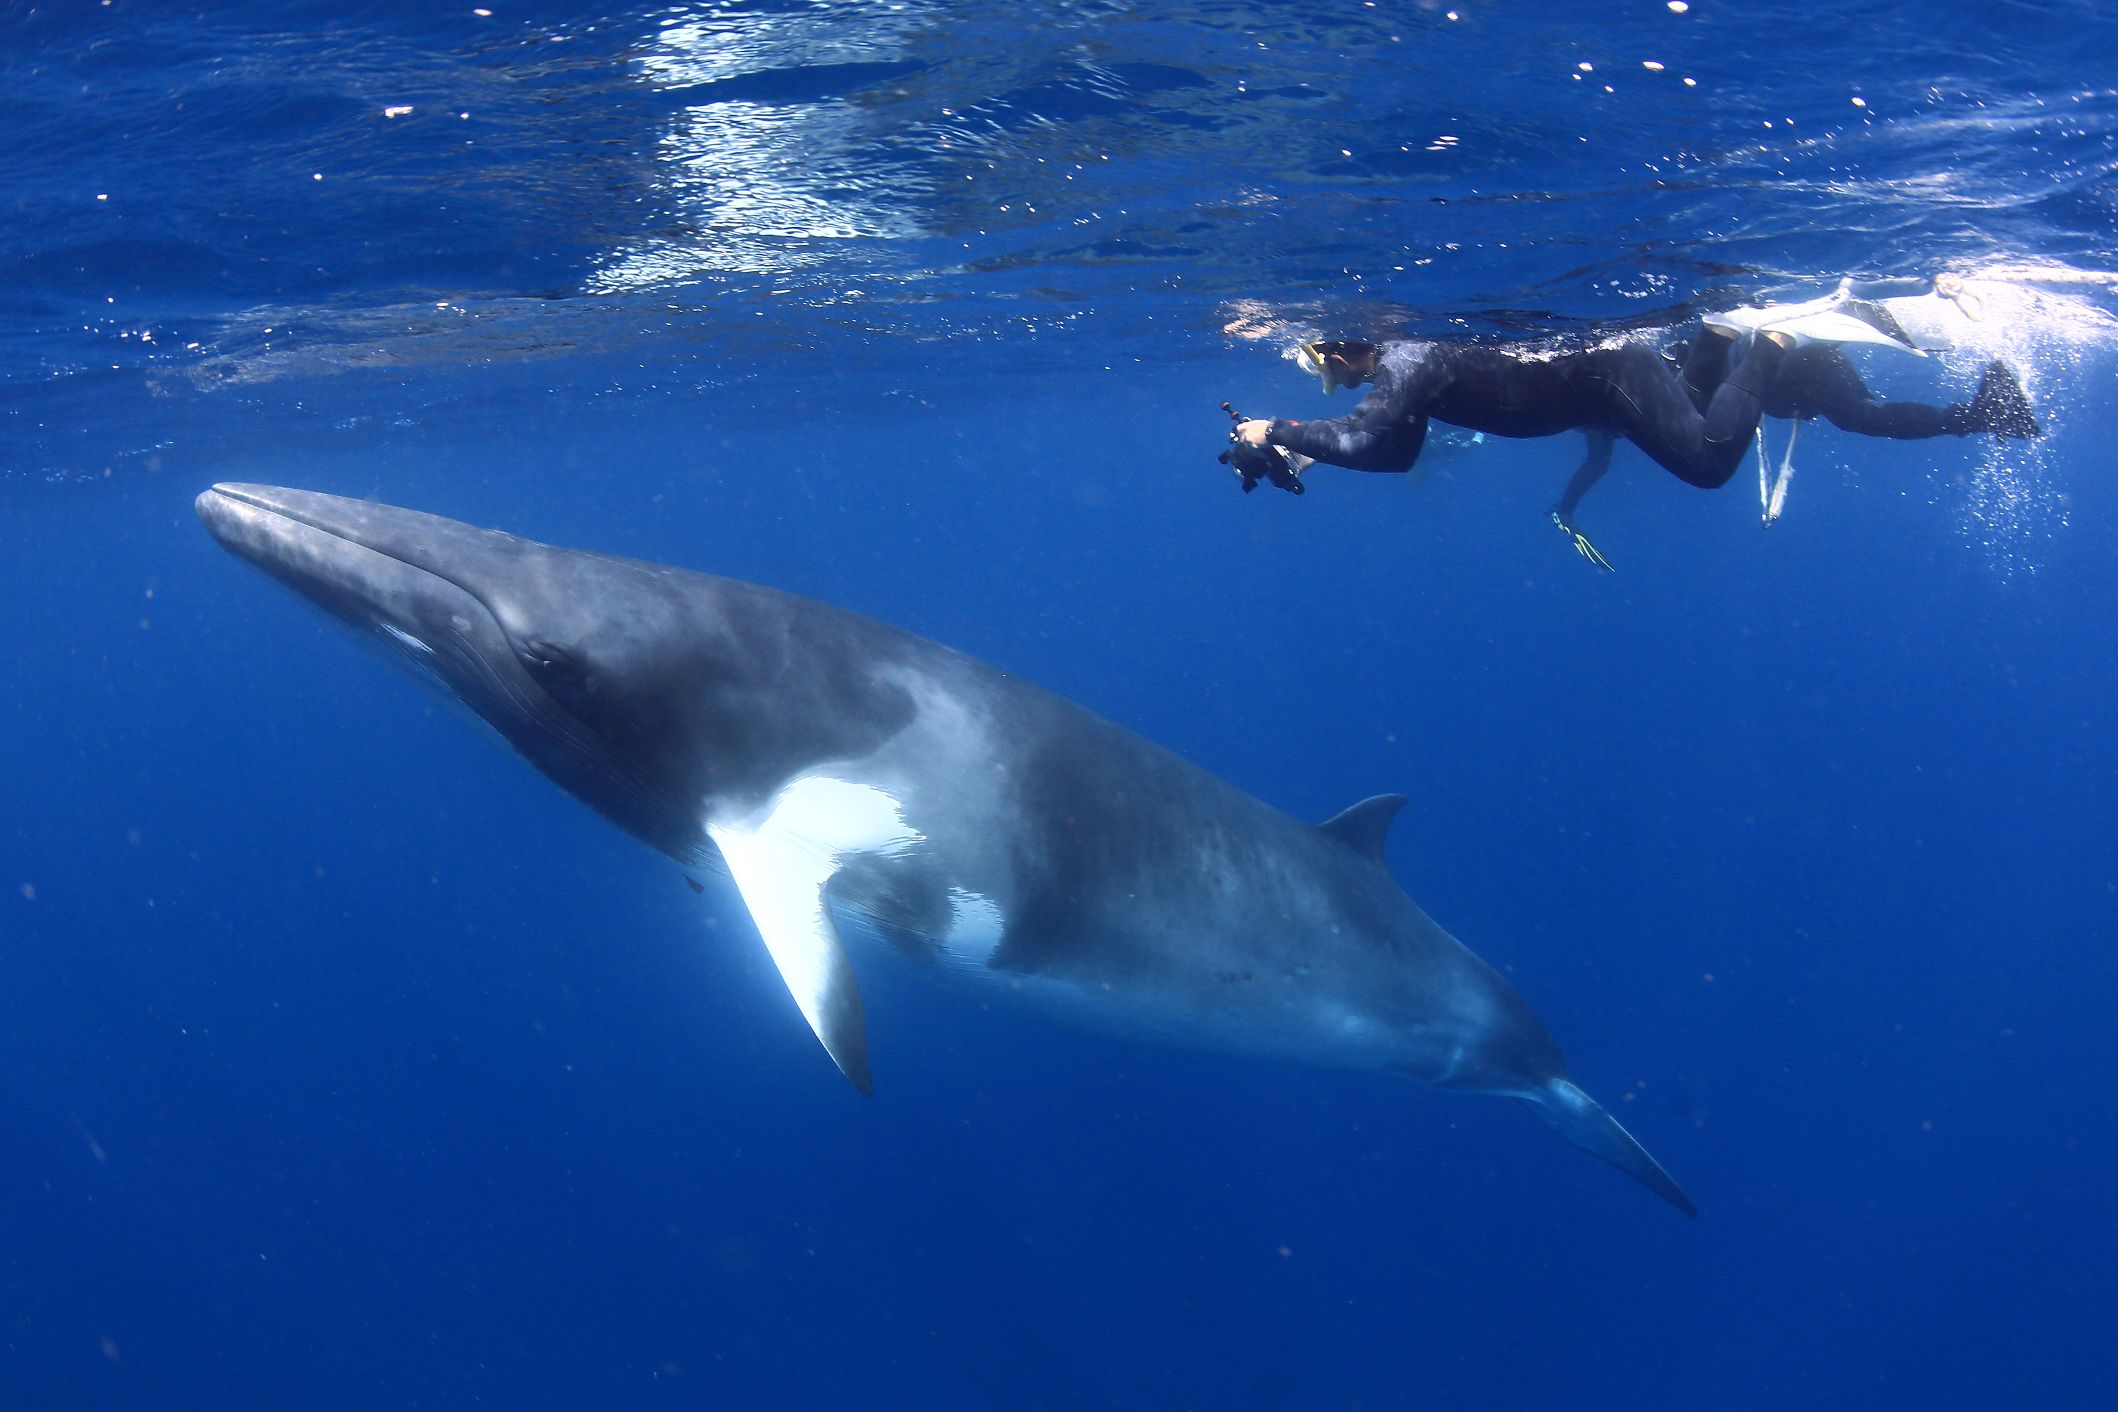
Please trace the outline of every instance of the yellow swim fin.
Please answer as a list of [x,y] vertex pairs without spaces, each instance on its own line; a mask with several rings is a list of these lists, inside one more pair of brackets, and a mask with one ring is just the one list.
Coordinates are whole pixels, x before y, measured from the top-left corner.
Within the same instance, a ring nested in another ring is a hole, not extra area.
[[1594,567],[1604,572],[1615,572],[1614,567],[1585,535],[1562,519],[1555,510],[1551,516],[1552,520],[1569,538],[1576,552]]

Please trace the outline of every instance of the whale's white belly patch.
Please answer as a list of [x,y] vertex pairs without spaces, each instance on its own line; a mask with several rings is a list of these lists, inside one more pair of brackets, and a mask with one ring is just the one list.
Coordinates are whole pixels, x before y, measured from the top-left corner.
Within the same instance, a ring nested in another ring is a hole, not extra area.
[[968,966],[984,967],[988,965],[1002,938],[1004,919],[1000,907],[989,897],[952,886],[949,895],[952,911],[952,920],[947,934],[939,939],[951,958]]

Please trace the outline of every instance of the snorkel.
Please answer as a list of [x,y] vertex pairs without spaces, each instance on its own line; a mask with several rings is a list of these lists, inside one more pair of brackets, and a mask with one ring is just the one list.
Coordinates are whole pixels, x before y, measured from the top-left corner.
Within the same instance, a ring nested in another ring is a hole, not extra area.
[[1323,392],[1328,395],[1336,391],[1339,385],[1327,357],[1328,343],[1324,340],[1315,340],[1296,345],[1295,356],[1305,372],[1319,378]]

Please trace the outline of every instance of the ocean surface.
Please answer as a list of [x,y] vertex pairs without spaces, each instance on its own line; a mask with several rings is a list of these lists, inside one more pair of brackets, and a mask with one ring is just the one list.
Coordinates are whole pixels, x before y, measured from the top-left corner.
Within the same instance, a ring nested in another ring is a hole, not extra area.
[[[2118,1371],[2118,1050],[2118,380],[2118,12],[2089,0],[1892,3],[827,3],[613,6],[70,2],[0,9],[0,1009],[0,1408],[582,1408],[933,1409],[1906,1408],[2103,1405]],[[220,479],[374,497],[545,540],[747,578],[859,610],[970,652],[1117,720],[1303,819],[1402,790],[1389,861],[1412,897],[1513,981],[1600,1096],[1699,1202],[1690,1222],[1505,1102],[1368,1075],[1134,1043],[951,1001],[910,967],[862,965],[876,1094],[855,1093],[804,1029],[725,878],[703,894],[211,542],[190,502]],[[1625,447],[1579,518],[1616,571],[1585,563],[1547,518],[1582,441],[1439,438],[1413,476],[1311,470],[1307,495],[1238,492],[1219,405],[1306,419],[1346,411],[1287,357],[1315,334],[1594,337],[1749,301],[1811,297],[1845,277],[1946,282],[1978,336],[1936,356],[1858,355],[1886,396],[1960,401],[1994,356],[2022,377],[2046,435],[1896,443],[1806,427],[1782,517],[1763,529],[1753,476],[1695,491]]]

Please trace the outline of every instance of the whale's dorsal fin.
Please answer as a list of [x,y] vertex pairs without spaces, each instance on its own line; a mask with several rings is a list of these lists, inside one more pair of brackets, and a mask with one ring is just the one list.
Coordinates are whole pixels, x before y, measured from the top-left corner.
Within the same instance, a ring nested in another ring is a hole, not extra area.
[[1390,825],[1407,800],[1402,794],[1381,794],[1364,799],[1317,826],[1319,830],[1365,856],[1380,860]]
[[895,799],[881,789],[816,775],[790,782],[759,814],[739,822],[707,825],[706,832],[720,852],[767,949],[805,1019],[841,1071],[864,1094],[872,1092],[861,997],[824,892],[849,855],[902,851],[922,838],[905,823]]

